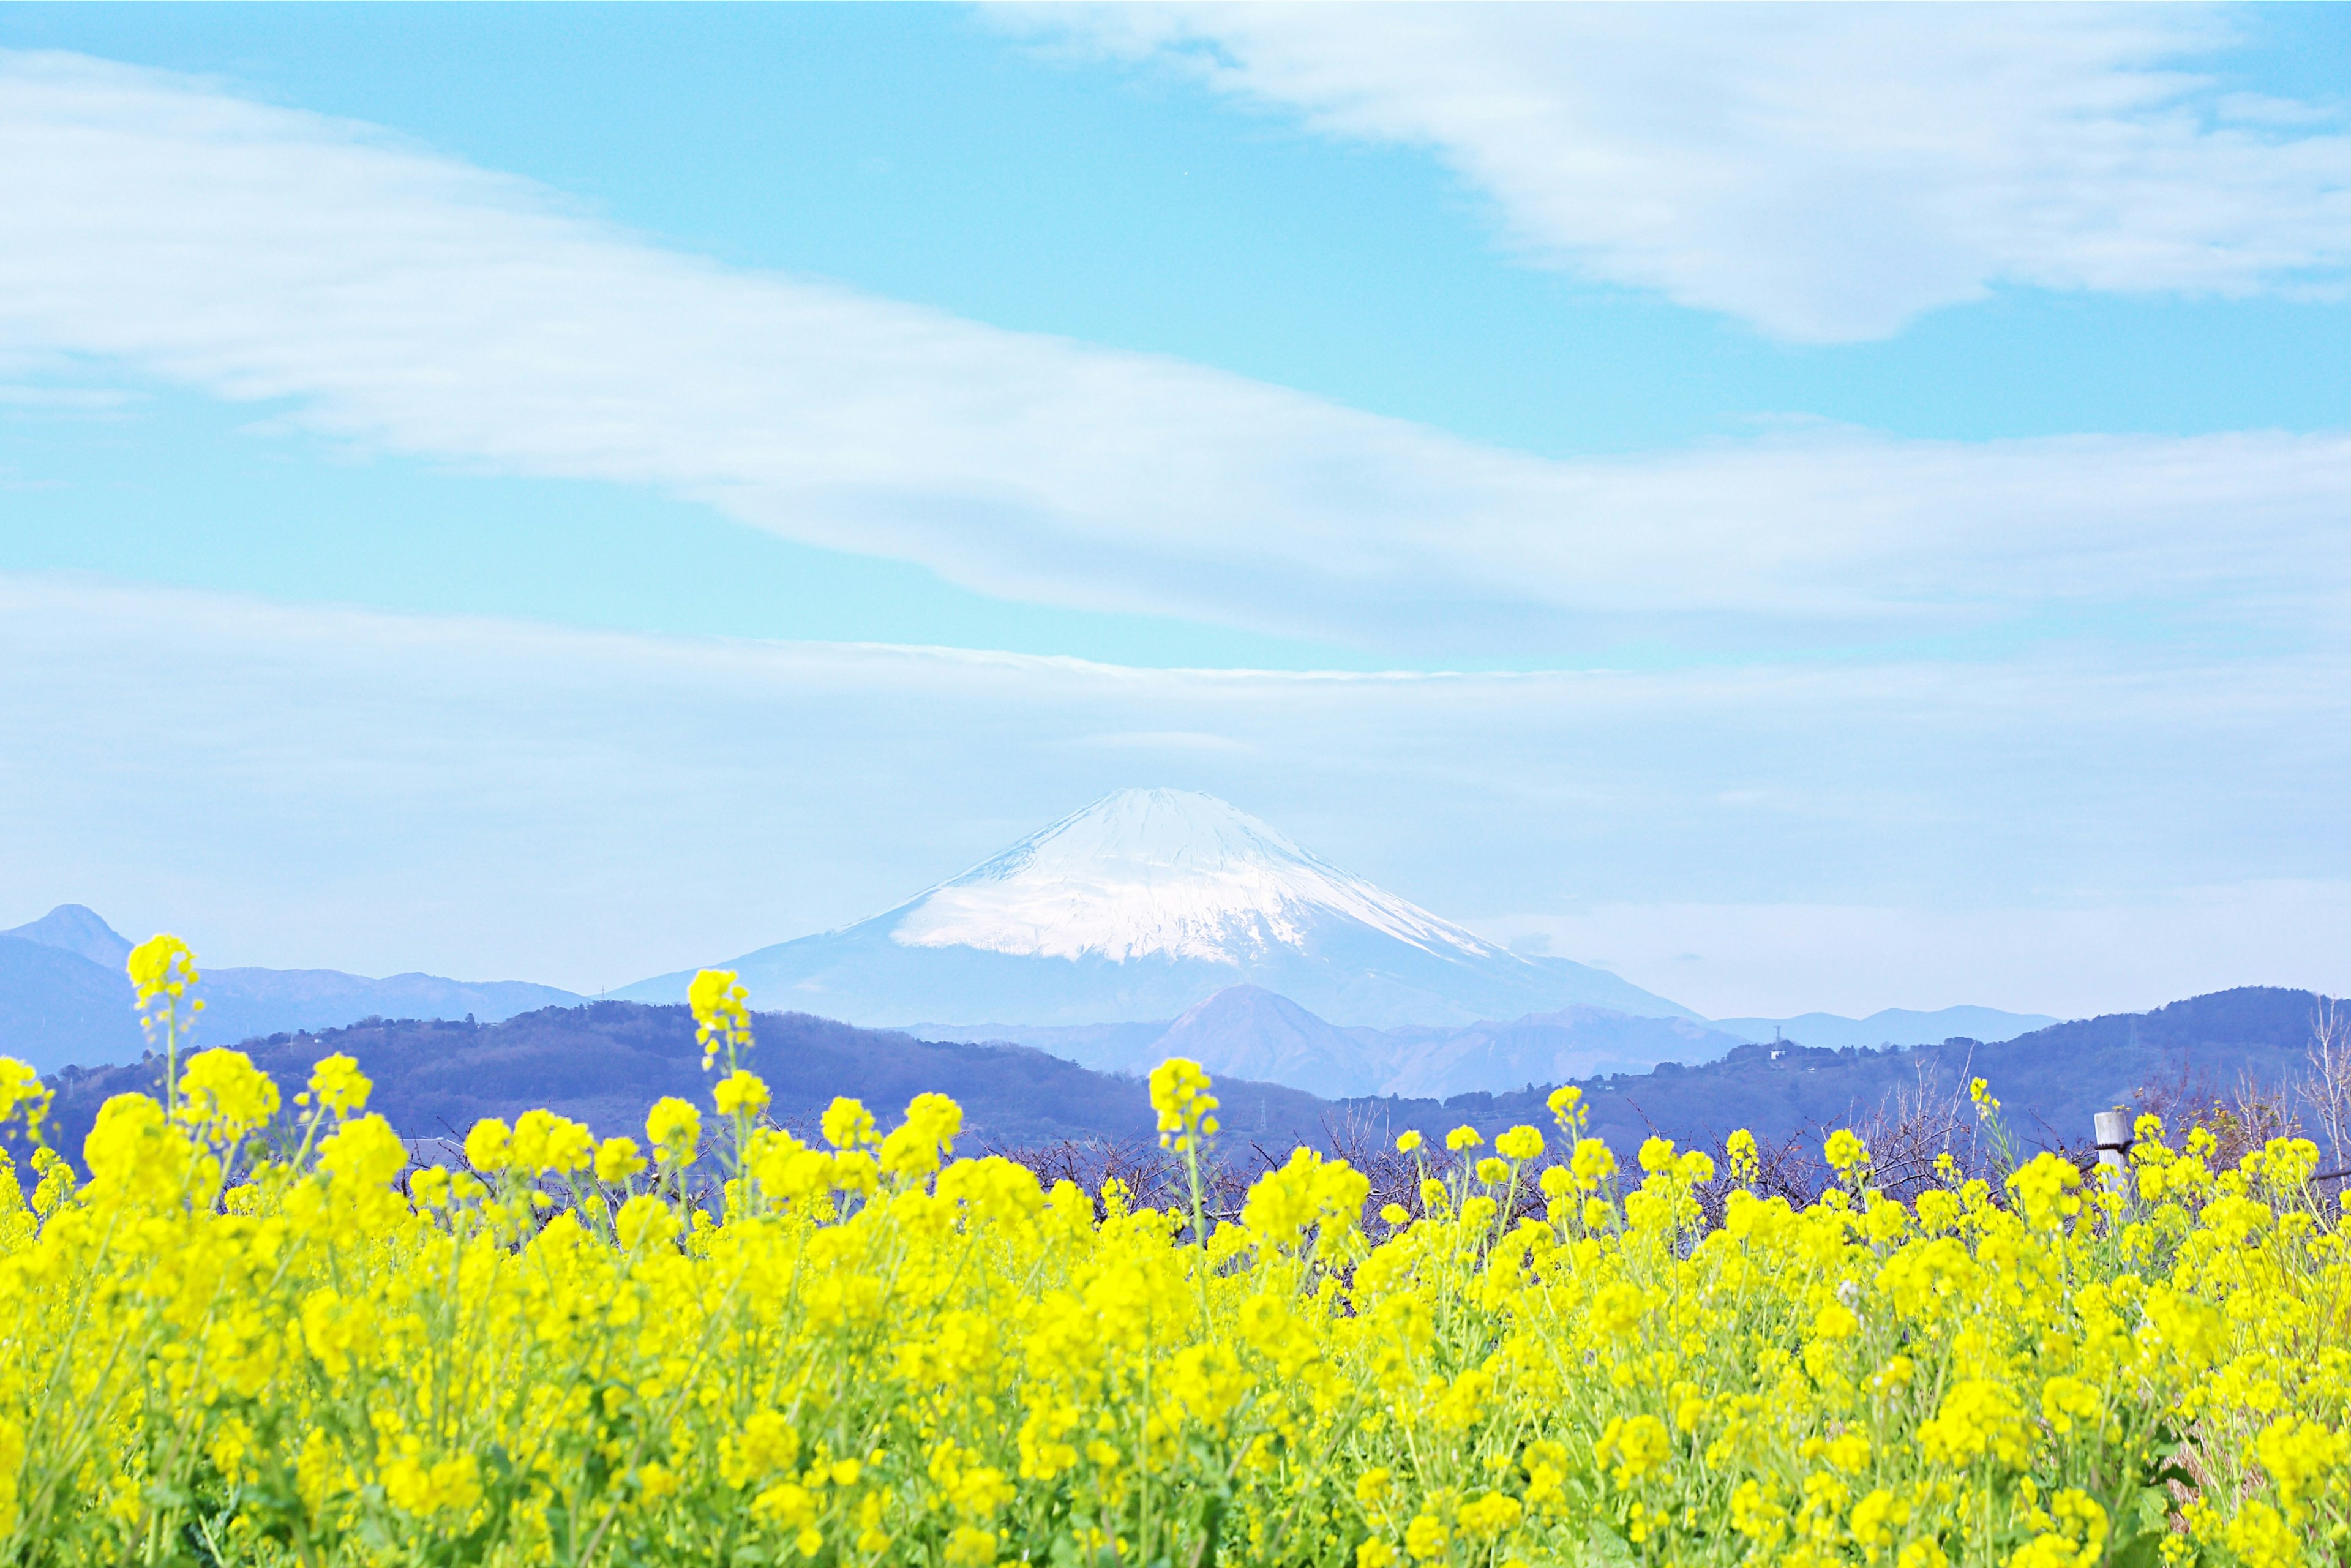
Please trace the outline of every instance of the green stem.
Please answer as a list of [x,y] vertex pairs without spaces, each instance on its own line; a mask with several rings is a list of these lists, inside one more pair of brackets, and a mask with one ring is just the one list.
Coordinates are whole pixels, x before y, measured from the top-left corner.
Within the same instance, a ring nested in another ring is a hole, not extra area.
[[1212,1320],[1209,1298],[1207,1239],[1197,1149],[1198,1133],[1194,1129],[1184,1134],[1194,1234],[1200,1255],[1197,1272],[1202,1320],[1202,1336],[1204,1344],[1212,1335]]

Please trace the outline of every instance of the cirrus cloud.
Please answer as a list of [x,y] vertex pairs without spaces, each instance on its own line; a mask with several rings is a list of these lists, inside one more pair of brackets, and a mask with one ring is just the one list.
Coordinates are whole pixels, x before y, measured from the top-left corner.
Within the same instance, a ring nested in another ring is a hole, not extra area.
[[1922,311],[1978,298],[2000,284],[2137,293],[2340,292],[2351,268],[2351,147],[2339,108],[2227,89],[2208,72],[2236,30],[2226,12],[2180,6],[1290,5],[1201,5],[1015,8],[1018,23],[1118,56],[1175,62],[1228,94],[1296,116],[1317,132],[1428,149],[1493,201],[1520,249],[1592,277],[1735,316],[1786,339],[1837,342],[1889,336]]
[[993,328],[820,282],[724,267],[578,214],[548,191],[423,151],[375,129],[251,101],[193,80],[58,54],[0,57],[0,361],[100,363],[265,409],[267,420],[471,468],[657,486],[803,542],[921,563],[960,585],[1019,601],[1175,615],[1435,658],[1557,659],[1635,637],[1719,651],[1957,637],[2004,627],[2189,621],[2298,639],[2341,606],[2351,563],[2339,522],[2351,509],[2351,442],[2333,434],[2056,438],[1966,444],[1823,428],[1625,459],[1557,461],[1496,448],[1204,367]]

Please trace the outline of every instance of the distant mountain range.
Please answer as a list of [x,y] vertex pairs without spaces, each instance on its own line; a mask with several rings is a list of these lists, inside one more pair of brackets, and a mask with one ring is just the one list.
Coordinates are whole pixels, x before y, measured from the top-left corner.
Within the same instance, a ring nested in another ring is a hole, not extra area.
[[1167,1056],[1189,1056],[1215,1072],[1285,1084],[1330,1098],[1368,1095],[1445,1096],[1475,1090],[1493,1091],[1619,1071],[1644,1071],[1660,1061],[1696,1062],[1720,1057],[1743,1040],[1683,1018],[1646,1017],[1597,1007],[1574,1007],[1500,1022],[1378,1029],[1332,1024],[1285,996],[1244,983],[1221,990],[1169,1022],[1018,1030],[914,1029],[918,1035],[1026,1043],[1101,1071],[1140,1073]]
[[[1599,968],[1512,953],[1304,852],[1270,826],[1209,795],[1165,789],[1131,789],[1112,794],[904,904],[841,930],[799,938],[716,963],[742,976],[756,1007],[799,1009],[866,1025],[899,1025],[914,1019],[978,1019],[984,1028],[1090,1026],[1173,1019],[1238,983],[1262,987],[1343,1028],[1458,1024],[1588,1005],[1641,1017],[1696,1019],[1693,1012]],[[691,973],[684,970],[616,990],[614,997],[662,1003],[683,999]]]
[[[2142,1089],[2203,1103],[2230,1096],[2246,1081],[2273,1089],[2304,1077],[2318,996],[2309,991],[2252,986],[2201,996],[2139,1014],[2118,1014],[2062,1023],[2000,1042],[1958,1040],[1891,1051],[1745,1043],[1720,1061],[1694,1068],[1663,1065],[1645,1075],[1614,1075],[1584,1084],[1593,1132],[1623,1151],[1655,1132],[1718,1150],[1725,1134],[1742,1126],[1771,1141],[1864,1123],[1907,1099],[1955,1102],[1963,1124],[1971,1119],[1962,1095],[1970,1077],[1983,1076],[2003,1103],[2003,1116],[2024,1146],[2084,1146],[2098,1110],[2143,1108]],[[1455,1097],[1446,1103],[1402,1098],[1342,1103],[1341,1113],[1383,1125],[1431,1127],[1456,1117],[1484,1128],[1520,1122],[1544,1124],[1543,1090]]]
[[[1858,1021],[1824,1014],[1707,1022],[1602,972],[1569,965],[1532,966],[1362,883],[1330,892],[1344,876],[1302,858],[1284,862],[1260,825],[1207,798],[1129,791],[1040,837],[1043,852],[998,857],[1050,879],[1008,893],[992,872],[956,896],[961,907],[1026,900],[1047,911],[1085,906],[1091,889],[1144,886],[1150,920],[1124,910],[1123,959],[1102,958],[1096,968],[1141,965],[1130,998],[1249,970],[1302,975],[1324,990],[1374,990],[1403,972],[1451,988],[1455,1013],[1480,996],[1514,999],[1529,986],[1603,992],[1630,1005],[1569,1003],[1489,1018],[1382,1026],[1331,1021],[1290,997],[1249,981],[1228,983],[1171,1016],[1104,1022],[904,1026],[921,1038],[1022,1043],[1103,1071],[1139,1072],[1169,1055],[1193,1055],[1215,1070],[1326,1095],[1437,1096],[1718,1059],[1744,1040],[1785,1038],[1809,1044],[1916,1044],[1959,1035],[2001,1040],[2053,1020],[1979,1008],[1880,1013]],[[42,1069],[135,1061],[144,1048],[122,963],[131,945],[89,908],[71,904],[0,935],[0,1048]],[[497,1020],[586,998],[525,981],[470,983],[415,973],[375,978],[327,970],[205,967],[199,1047],[282,1032],[339,1028],[370,1018]],[[921,967],[999,960],[1048,985],[1063,984],[1082,967],[1050,954],[1010,955],[901,946],[879,916],[851,945],[883,943],[893,961]],[[1280,933],[1310,931],[1338,904],[1369,914],[1311,952],[1286,946]],[[1324,904],[1307,910],[1263,892],[1269,876],[1323,889]],[[1242,883],[1247,911],[1194,884],[1202,878]],[[1353,942],[1374,967],[1353,972],[1327,956]],[[1057,951],[1074,940],[1073,929],[1040,924],[1040,945]],[[816,954],[831,938],[812,938],[766,952]],[[1201,957],[1217,933],[1231,964]],[[1135,959],[1152,941],[1183,951]],[[1416,934],[1454,956],[1415,946],[1395,933]],[[1089,927],[1098,939],[1116,921],[1102,916]],[[757,955],[737,962],[756,977]],[[1240,962],[1262,947],[1266,963]]]
[[[1768,1142],[1816,1138],[1834,1126],[1865,1124],[1904,1096],[1959,1100],[1970,1075],[1988,1077],[2027,1145],[2084,1144],[2094,1111],[2133,1104],[2141,1088],[2189,1085],[2224,1095],[2244,1077],[2273,1085],[2301,1074],[2317,998],[2311,992],[2246,987],[2148,1011],[2062,1024],[2001,1043],[1964,1040],[1887,1051],[1740,1043],[1720,1061],[1582,1078],[1593,1131],[1627,1155],[1654,1132],[1710,1149],[1740,1126]],[[600,1002],[534,1011],[495,1024],[409,1020],[271,1037],[246,1047],[291,1097],[320,1056],[347,1051],[377,1083],[371,1104],[412,1138],[460,1136],[475,1119],[543,1104],[606,1134],[637,1130],[651,1102],[666,1093],[707,1102],[693,1023],[684,1008]],[[835,1093],[861,1098],[888,1122],[915,1092],[947,1092],[965,1104],[969,1148],[1084,1141],[1148,1146],[1153,1123],[1143,1082],[1014,1045],[933,1042],[799,1015],[759,1015],[748,1062],[770,1082],[778,1122],[805,1130]],[[1296,1142],[1379,1150],[1407,1127],[1435,1134],[1465,1122],[1489,1134],[1520,1122],[1548,1128],[1547,1079],[1511,1092],[1325,1098],[1225,1072],[1217,1080],[1228,1156],[1277,1158]],[[155,1087],[157,1063],[55,1072],[54,1142],[74,1153],[108,1095]]]
[[1962,1005],[1929,1011],[1887,1009],[1857,1020],[1821,1011],[1785,1018],[1738,1018],[1711,1020],[1711,1029],[1750,1041],[1795,1040],[1810,1046],[1831,1048],[1929,1044],[1958,1037],[1995,1043],[2053,1025],[2061,1020],[2046,1015],[2012,1013],[1984,1007]]
[[1173,1054],[1194,1058],[1214,1071],[1290,1085],[1329,1097],[1379,1095],[1442,1098],[1477,1091],[1501,1092],[1531,1083],[1553,1083],[1614,1072],[1645,1072],[1665,1061],[1689,1066],[1718,1060],[1747,1041],[1778,1040],[1834,1047],[1930,1044],[1959,1035],[2001,1040],[2056,1020],[1970,1006],[1929,1013],[1887,1011],[1860,1021],[1821,1013],[1784,1020],[1740,1019],[1719,1022],[1643,1016],[1590,1005],[1460,1026],[1410,1026],[1385,1030],[1334,1025],[1280,994],[1245,984],[1229,987],[1170,1021],[1074,1027],[974,1028],[910,1025],[910,1032],[928,1038],[1009,1040],[1036,1047],[1102,1071],[1137,1072]]
[[[45,1072],[68,1064],[134,1061],[145,1047],[123,963],[132,945],[86,906],[68,904],[26,925],[0,932],[0,1053],[16,1056]],[[417,973],[375,978],[321,969],[284,970],[204,966],[199,993],[207,1003],[193,1038],[197,1045],[230,1044],[282,1031],[334,1028],[371,1017],[503,1019],[525,1011],[584,1000],[572,992],[525,982],[468,983]]]

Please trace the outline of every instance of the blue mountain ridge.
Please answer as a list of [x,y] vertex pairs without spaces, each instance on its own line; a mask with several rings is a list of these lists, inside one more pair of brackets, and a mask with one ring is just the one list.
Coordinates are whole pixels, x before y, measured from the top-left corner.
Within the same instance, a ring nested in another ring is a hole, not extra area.
[[[44,1073],[69,1064],[133,1061],[147,1045],[135,1018],[133,991],[122,965],[132,945],[86,906],[67,904],[26,925],[0,932],[0,1052],[17,1056]],[[464,982],[415,972],[378,978],[325,970],[206,967],[199,993],[207,1004],[191,1038],[197,1046],[232,1043],[284,1031],[342,1027],[370,1017],[499,1020],[541,1008],[581,1001],[575,993],[524,981]]]
[[1242,984],[1229,987],[1169,1021],[1071,1027],[904,1026],[915,1036],[1024,1043],[1100,1071],[1138,1072],[1171,1055],[1198,1060],[1213,1072],[1289,1085],[1330,1098],[1372,1095],[1437,1098],[1625,1072],[1646,1072],[1664,1062],[1695,1065],[1718,1060],[1781,1025],[1788,1041],[1829,1048],[1927,1045],[1962,1035],[1980,1040],[2005,1040],[2055,1021],[1980,1008],[1956,1008],[1932,1013],[1887,1011],[1860,1021],[1819,1012],[1785,1020],[1706,1021],[1582,1005],[1462,1025],[1412,1025],[1383,1030],[1332,1024],[1291,998],[1259,986]]

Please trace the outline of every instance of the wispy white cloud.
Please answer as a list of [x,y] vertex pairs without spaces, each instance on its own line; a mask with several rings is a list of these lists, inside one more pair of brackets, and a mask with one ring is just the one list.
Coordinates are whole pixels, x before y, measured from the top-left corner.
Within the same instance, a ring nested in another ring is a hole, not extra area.
[[[493,622],[391,617],[42,576],[0,579],[0,918],[12,924],[70,898],[145,929],[182,926],[214,960],[520,976],[594,989],[859,918],[955,873],[1100,793],[1134,784],[1207,789],[1274,822],[1313,851],[1447,916],[1556,933],[1553,951],[1607,959],[1673,996],[1681,950],[1710,956],[1694,995],[1728,1012],[1975,1001],[2022,1007],[2142,1004],[2148,973],[2206,976],[2243,946],[2197,947],[2218,919],[2181,890],[2234,886],[2247,930],[2283,929],[2294,882],[2351,884],[2351,829],[2339,806],[2351,756],[2351,658],[2333,656],[2150,669],[2044,653],[1991,664],[1454,675],[1144,670],[1000,653],[621,636]],[[1846,925],[1815,919],[1765,945],[1782,972],[1738,959],[1730,936],[1769,922],[1672,912],[1787,906],[1940,912],[1882,925],[1942,936],[1854,948]],[[2011,938],[2019,913],[2135,907],[2134,939],[2076,943],[2065,998],[2050,996],[2051,964]],[[2234,977],[2351,988],[2308,940]],[[1102,737],[1165,737],[1175,745],[1101,746]]]
[[245,100],[204,84],[61,55],[12,55],[0,72],[0,364],[99,364],[262,406],[270,417],[371,446],[491,470],[660,486],[799,540],[923,563],[964,586],[1029,602],[1169,613],[1378,648],[1526,657],[1626,635],[1727,646],[1954,634],[1998,622],[2185,613],[2297,637],[2341,601],[2349,568],[2339,522],[2351,507],[2351,440],[2276,434],[1934,444],[1822,428],[1637,459],[1561,463],[1494,448],[1200,367],[986,327],[818,282],[731,270],[580,216],[545,190],[426,152],[372,129]]
[[1206,5],[1015,9],[1019,23],[1124,57],[1170,59],[1227,91],[1338,136],[1427,148],[1497,203],[1511,236],[1531,256],[1748,320],[1783,338],[1831,341],[1886,336],[1922,311],[1981,297],[1992,286],[2236,295],[2279,289],[2339,293],[2351,271],[2351,145],[2339,105],[2314,105],[2219,87],[2209,72],[2235,26],[2226,13],[2190,7],[2001,5]]

